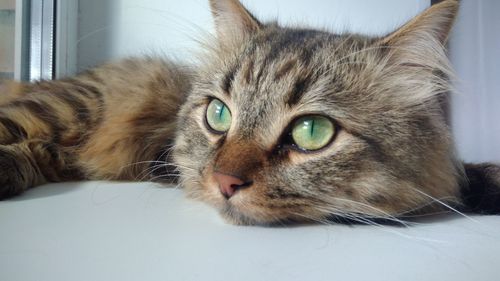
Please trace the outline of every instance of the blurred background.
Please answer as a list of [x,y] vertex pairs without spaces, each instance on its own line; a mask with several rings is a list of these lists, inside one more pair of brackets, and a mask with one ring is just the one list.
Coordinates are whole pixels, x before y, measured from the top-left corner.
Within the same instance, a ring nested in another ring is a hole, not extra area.
[[[0,0],[0,79],[14,79],[27,81],[58,78],[74,74],[101,63],[127,56],[155,53],[189,61],[192,53],[197,47],[196,40],[215,32],[208,6],[208,0],[141,0]],[[462,0],[460,14],[449,43],[450,57],[457,73],[456,90],[452,95],[450,103],[450,120],[459,153],[464,160],[473,162],[484,161],[500,162],[500,75],[500,0]],[[243,0],[244,4],[261,20],[278,20],[281,24],[302,25],[325,28],[336,32],[354,32],[373,35],[383,35],[393,30],[426,8],[440,1],[420,0]]]

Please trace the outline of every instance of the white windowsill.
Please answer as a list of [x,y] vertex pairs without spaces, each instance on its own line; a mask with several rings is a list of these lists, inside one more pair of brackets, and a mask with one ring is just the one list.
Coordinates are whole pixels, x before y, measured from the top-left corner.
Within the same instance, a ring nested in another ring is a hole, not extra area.
[[162,188],[150,183],[124,183],[85,182],[46,185],[32,190],[12,200],[0,202],[0,280],[250,280],[456,280],[495,280],[498,276],[498,254],[500,250],[500,217],[473,217],[474,221],[458,217],[441,218],[408,228],[336,225],[324,226],[320,225],[276,228],[234,226],[226,224],[212,208],[185,198],[181,190]]

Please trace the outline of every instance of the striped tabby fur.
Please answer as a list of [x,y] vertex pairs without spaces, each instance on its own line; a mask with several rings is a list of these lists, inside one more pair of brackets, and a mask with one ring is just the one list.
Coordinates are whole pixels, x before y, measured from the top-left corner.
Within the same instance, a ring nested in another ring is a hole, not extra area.
[[[130,59],[98,67],[72,78],[28,84],[4,84],[0,100],[0,198],[6,198],[20,193],[29,188],[48,182],[89,179],[130,180],[175,180],[179,171],[179,182],[191,196],[213,204],[230,222],[248,224],[269,224],[288,221],[327,221],[335,216],[364,222],[374,218],[397,220],[401,216],[440,211],[455,207],[489,213],[498,213],[500,183],[500,170],[494,165],[463,165],[456,157],[452,140],[442,114],[440,101],[450,88],[448,78],[452,73],[443,47],[458,9],[457,1],[448,0],[432,7],[391,34],[378,38],[349,34],[340,35],[318,30],[282,27],[274,23],[262,24],[236,0],[210,0],[217,28],[217,40],[208,44],[196,69],[157,58]],[[281,145],[290,123],[299,116],[312,113],[325,115],[335,121],[339,132],[328,147],[312,153],[305,153]],[[214,97],[223,101],[231,111],[234,120],[229,131],[222,135],[215,134],[206,127],[205,112],[208,104]],[[221,195],[214,171],[248,180],[249,184],[230,198]]]

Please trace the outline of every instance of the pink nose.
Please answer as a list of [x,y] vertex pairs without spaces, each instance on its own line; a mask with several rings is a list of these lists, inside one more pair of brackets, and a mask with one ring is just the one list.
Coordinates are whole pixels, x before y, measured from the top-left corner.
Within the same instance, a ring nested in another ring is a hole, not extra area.
[[219,185],[219,189],[226,199],[228,199],[231,197],[240,189],[248,186],[251,185],[251,182],[246,182],[240,178],[230,175],[225,174],[218,172],[214,172],[214,177],[217,182]]

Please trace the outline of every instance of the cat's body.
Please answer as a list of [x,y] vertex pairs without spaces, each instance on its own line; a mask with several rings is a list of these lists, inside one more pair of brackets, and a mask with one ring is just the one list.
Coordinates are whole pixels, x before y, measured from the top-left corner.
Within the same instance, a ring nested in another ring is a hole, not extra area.
[[[451,88],[447,79],[450,71],[443,46],[457,11],[457,2],[449,0],[430,9],[395,32],[381,39],[354,35],[337,35],[322,31],[286,28],[258,22],[239,2],[232,0],[212,0],[211,4],[217,25],[218,40],[210,45],[196,70],[156,58],[131,59],[97,68],[73,78],[22,85],[13,83],[0,97],[0,197],[8,197],[45,182],[80,179],[141,180],[172,180],[180,171],[180,183],[190,195],[213,204],[227,218],[236,223],[273,223],[283,221],[324,221],[333,216],[362,220],[375,217],[388,219],[467,205],[475,211],[492,213],[499,212],[500,170],[497,166],[463,166],[454,153],[454,147],[441,110],[442,96]],[[311,131],[309,135],[302,133],[301,127]]]
[[[97,68],[72,78],[63,79],[58,81],[46,81],[30,84],[11,84],[7,94],[2,96],[1,122],[2,126],[0,154],[2,169],[0,180],[2,197],[18,194],[27,188],[48,182],[81,179],[138,180],[141,173],[151,166],[151,162],[161,155],[162,151],[172,145],[175,127],[175,116],[190,87],[190,69],[160,59],[145,58],[143,59],[130,59]],[[143,180],[151,180],[150,174],[144,174]]]

